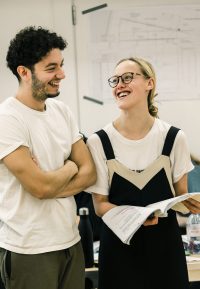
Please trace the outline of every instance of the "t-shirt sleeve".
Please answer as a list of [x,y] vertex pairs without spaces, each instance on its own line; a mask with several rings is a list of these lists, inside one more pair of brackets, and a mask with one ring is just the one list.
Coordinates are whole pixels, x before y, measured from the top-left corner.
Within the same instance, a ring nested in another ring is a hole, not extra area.
[[184,174],[186,174],[194,168],[194,167],[191,161],[189,145],[186,136],[184,132],[180,130],[177,135],[174,144],[172,151],[170,155],[170,158],[172,166],[172,173],[173,183],[177,182],[182,178]]
[[0,160],[1,160],[15,150],[21,146],[25,146],[29,147],[28,140],[28,133],[26,128],[22,122],[20,120],[13,116],[5,115],[0,115]]
[[73,144],[79,140],[83,137],[78,128],[78,126],[75,120],[74,116],[69,108],[67,108],[68,110],[67,114],[68,112],[68,114],[70,126],[71,133],[72,143]]
[[97,134],[93,134],[87,141],[87,144],[95,163],[97,172],[97,179],[96,183],[85,190],[86,191],[91,193],[95,193],[103,195],[108,195],[109,190],[108,177],[108,171],[106,162],[107,162],[103,148],[100,140]]

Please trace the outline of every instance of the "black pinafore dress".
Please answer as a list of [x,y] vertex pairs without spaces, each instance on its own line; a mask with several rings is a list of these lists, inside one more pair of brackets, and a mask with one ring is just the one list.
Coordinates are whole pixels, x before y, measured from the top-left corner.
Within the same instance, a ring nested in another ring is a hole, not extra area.
[[[188,275],[184,250],[179,228],[176,217],[176,213],[172,210],[168,210],[168,217],[160,218],[158,224],[153,226],[142,226],[134,235],[129,246],[125,244],[103,223],[101,233],[99,257],[99,284],[98,289],[189,289]],[[143,171],[139,173],[132,171],[116,160],[113,149],[108,136],[104,130],[97,131],[97,133],[101,140],[107,160],[110,187],[109,196],[109,201],[117,205],[130,205],[143,206],[170,198],[174,196],[174,190],[171,175],[170,158],[169,158],[178,129],[172,126],[167,134],[161,156]]]

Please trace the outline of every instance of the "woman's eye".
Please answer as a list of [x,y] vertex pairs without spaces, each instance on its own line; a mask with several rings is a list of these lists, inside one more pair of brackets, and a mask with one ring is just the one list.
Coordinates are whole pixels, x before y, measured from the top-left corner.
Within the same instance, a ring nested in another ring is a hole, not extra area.
[[123,79],[126,81],[129,81],[133,78],[131,76],[127,76]]

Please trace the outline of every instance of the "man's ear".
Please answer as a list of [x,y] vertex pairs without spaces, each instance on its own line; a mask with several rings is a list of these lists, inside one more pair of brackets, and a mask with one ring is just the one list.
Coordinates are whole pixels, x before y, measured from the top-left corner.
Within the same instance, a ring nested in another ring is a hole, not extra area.
[[31,77],[31,70],[28,68],[24,66],[21,66],[21,65],[17,67],[17,72],[19,75],[21,79],[21,80],[28,81]]

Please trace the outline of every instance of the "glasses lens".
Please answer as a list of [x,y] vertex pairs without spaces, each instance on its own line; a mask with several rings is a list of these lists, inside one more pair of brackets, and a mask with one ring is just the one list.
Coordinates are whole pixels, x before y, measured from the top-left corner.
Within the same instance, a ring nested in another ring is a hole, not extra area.
[[130,83],[133,79],[133,73],[127,72],[129,73],[124,73],[121,77],[123,82],[126,83]]
[[113,77],[112,77],[108,79],[109,85],[113,88],[117,86],[118,82],[118,78],[119,77],[115,76]]

